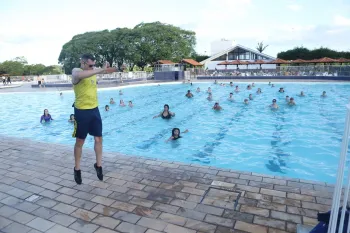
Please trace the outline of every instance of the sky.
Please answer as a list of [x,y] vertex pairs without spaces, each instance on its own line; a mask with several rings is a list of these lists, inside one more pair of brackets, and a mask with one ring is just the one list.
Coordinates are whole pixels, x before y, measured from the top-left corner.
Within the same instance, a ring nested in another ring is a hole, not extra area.
[[131,28],[142,22],[151,22],[158,21],[196,32],[197,43],[196,48],[197,53],[210,55],[210,42],[224,38],[254,49],[260,40],[269,45],[264,53],[275,57],[278,52],[302,46],[312,49],[322,46],[337,50],[350,51],[350,0],[207,0],[179,0],[175,1],[153,0],[102,0],[98,1],[94,0],[60,0],[56,1],[40,0],[0,0],[0,62],[20,56],[25,56],[30,64],[41,63],[45,65],[51,65],[58,64],[58,59],[62,46],[75,35],[89,31],[96,31],[121,27]]

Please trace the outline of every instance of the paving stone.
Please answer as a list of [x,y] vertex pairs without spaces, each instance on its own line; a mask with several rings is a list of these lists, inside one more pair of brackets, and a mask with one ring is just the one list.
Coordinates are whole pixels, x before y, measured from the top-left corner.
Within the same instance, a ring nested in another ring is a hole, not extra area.
[[151,207],[154,203],[154,201],[152,201],[145,199],[134,197],[134,198],[130,200],[130,203],[137,205],[143,206],[146,207]]
[[311,209],[313,210],[317,210],[321,212],[326,212],[332,208],[328,205],[316,204],[317,203],[306,202],[302,201],[302,208]]
[[88,200],[88,201],[95,197],[96,195],[82,191],[79,191],[73,195],[75,197],[81,199]]
[[237,221],[234,228],[236,230],[240,230],[245,232],[258,233],[266,233],[268,232],[268,228],[263,226],[252,224],[240,221]]
[[68,195],[72,196],[73,195],[78,192],[77,190],[65,187],[63,187],[59,189],[58,188],[57,192]]
[[55,225],[56,224],[52,222],[39,217],[38,217],[27,223],[28,226],[33,228],[37,230],[45,232],[46,231]]
[[71,214],[71,216],[82,219],[83,220],[89,222],[93,220],[97,215],[97,214],[87,210],[81,209],[77,209],[76,211]]
[[294,193],[288,193],[287,196],[287,198],[299,200],[309,202],[315,202],[315,197],[312,196],[302,195]]
[[141,226],[131,224],[126,222],[122,222],[116,229],[117,230],[124,233],[144,233],[147,229]]
[[49,208],[50,208],[56,205],[57,203],[57,202],[51,199],[47,198],[42,198],[37,201],[35,203],[41,206],[43,206]]
[[49,229],[46,233],[77,233],[77,231],[58,225],[55,225],[55,226]]
[[191,195],[185,200],[188,201],[198,203],[200,203],[202,199],[202,196],[192,195]]
[[190,209],[194,209],[197,205],[196,203],[186,201],[177,199],[174,200],[169,204],[177,206],[184,208]]
[[279,197],[273,197],[273,200],[271,200],[275,203],[277,203],[290,206],[301,207],[301,201],[297,200],[290,199]]
[[44,191],[45,189],[41,187],[35,185],[31,185],[25,188],[24,189],[32,193],[37,194],[38,194]]
[[162,183],[160,182],[158,182],[146,179],[143,179],[140,183],[145,185],[157,187]]
[[240,175],[236,173],[223,171],[220,171],[216,174],[219,176],[227,177],[238,178],[239,176]]
[[265,201],[272,202],[273,199],[272,196],[268,195],[260,194],[258,193],[246,192],[245,195],[246,198],[260,200]]
[[71,225],[68,227],[75,230],[79,232],[86,233],[92,233],[96,231],[96,230],[100,227],[94,224],[89,223],[79,219]]
[[199,232],[214,233],[216,228],[216,225],[214,225],[210,224],[195,220],[189,219],[188,220],[185,225],[185,227],[196,230]]
[[64,194],[59,195],[58,198],[57,196],[55,200],[56,200],[60,202],[66,203],[67,204],[71,204],[77,200],[78,199]]
[[148,194],[150,193],[142,191],[138,190],[130,189],[127,193],[127,194],[131,194],[130,195],[142,198],[146,198],[150,195]]
[[143,226],[144,227],[149,228],[160,231],[163,231],[168,224],[168,223],[165,222],[160,220],[153,219],[149,218],[143,217],[137,222],[137,225]]
[[263,217],[257,216],[255,216],[254,219],[253,223],[261,225],[275,228],[283,230],[285,230],[285,225],[286,225],[284,221],[276,220]]
[[241,212],[243,212],[257,215],[265,217],[269,217],[269,210],[267,209],[260,208],[248,206],[246,205],[242,205],[240,209]]
[[186,233],[196,233],[196,231],[186,228],[178,226],[172,224],[168,224],[164,230],[164,232],[169,233],[179,233],[177,232]]
[[189,187],[184,187],[181,191],[183,192],[192,194],[197,195],[204,195],[205,191],[203,190],[198,189]]
[[62,186],[49,182],[48,182],[40,187],[47,189],[48,189],[52,191],[56,191],[61,188],[62,188]]
[[262,177],[256,176],[247,175],[243,174],[240,174],[239,178],[242,179],[250,180],[260,182],[262,181]]
[[114,218],[124,221],[135,224],[141,217],[137,215],[130,213],[122,211],[120,211],[116,213],[113,216]]
[[63,214],[58,213],[58,214],[55,215],[50,218],[49,220],[53,222],[57,223],[66,227],[67,227],[77,220],[76,218]]
[[33,178],[35,179],[30,179],[32,180],[28,181],[28,183],[39,186],[40,186],[44,185],[48,182],[37,178]]
[[77,200],[70,205],[72,205],[76,207],[88,210],[90,210],[96,206],[98,204],[90,201],[88,201],[81,199],[79,199]]
[[316,197],[316,202],[317,204],[332,205],[332,199],[324,198],[320,197]]
[[15,205],[14,207],[19,210],[21,210],[27,212],[31,212],[39,208],[40,206],[37,205],[26,201],[21,201],[21,202]]
[[14,222],[10,220],[0,216],[0,229],[4,228]]
[[275,211],[271,211],[271,217],[277,219],[283,220],[285,221],[297,223],[301,223],[301,216],[297,215],[295,215],[287,213]]
[[93,202],[94,202],[104,205],[109,206],[115,202],[115,200],[105,197],[100,196],[96,196],[92,199],[90,200]]
[[262,208],[274,210],[285,212],[286,210],[286,205],[279,204],[272,202],[268,202],[260,201],[257,203],[257,207]]
[[122,222],[120,221],[110,217],[101,216],[97,216],[92,222],[98,225],[108,228],[113,229]]
[[219,208],[206,205],[202,204],[198,204],[195,209],[196,210],[200,212],[216,215],[221,216],[224,211],[224,209]]
[[286,195],[286,192],[279,191],[267,189],[261,188],[260,192],[261,194],[265,194],[273,196],[284,197],[285,199]]
[[99,204],[95,206],[91,211],[99,213],[105,216],[111,216],[115,214],[115,213],[119,211],[118,210],[108,206],[104,206],[104,205]]
[[99,188],[96,188],[92,190],[91,193],[97,195],[101,196],[108,197],[113,191],[108,190]]
[[204,220],[205,221],[209,223],[211,223],[227,227],[233,227],[233,226],[235,222],[234,220],[220,217],[215,216],[208,214],[207,214]]
[[148,233],[161,233],[161,232],[153,230],[154,229],[149,229],[145,232]]
[[159,219],[163,220],[163,221],[177,225],[184,226],[187,221],[187,219],[183,217],[180,217],[180,216],[167,213],[162,213],[159,217]]
[[8,217],[12,215],[17,213],[19,211],[16,209],[11,207],[4,205],[6,206],[2,206],[0,209],[0,215],[4,217]]
[[293,223],[291,223],[287,222],[287,231],[290,232],[297,232],[297,224]]
[[251,223],[253,222],[254,215],[252,214],[243,213],[238,211],[230,210],[225,210],[224,214],[223,215],[224,218],[232,219],[246,222]]
[[122,210],[129,212],[131,212],[138,206],[131,204],[118,201],[116,201],[110,206],[117,209]]
[[[8,217],[10,219],[16,222],[18,222],[24,224],[28,223],[29,222],[35,218],[36,218],[36,216],[29,214],[26,213],[22,211],[20,211]],[[0,228],[1,230],[1,226]]]
[[57,214],[57,211],[55,211],[51,209],[43,207],[41,207],[32,212],[32,214],[33,214],[44,219],[48,219],[50,218],[56,214]]
[[59,203],[59,204],[53,207],[52,209],[65,214],[69,214],[68,215],[72,213],[76,210],[79,209],[73,206],[62,203]]
[[89,184],[89,185],[103,189],[105,189],[109,187],[110,185],[110,184],[103,182],[98,181],[94,181]]
[[156,219],[161,213],[160,211],[155,210],[145,207],[141,206],[137,206],[133,212],[134,213],[140,216],[152,218]]
[[58,183],[62,181],[62,179],[58,177],[54,176],[49,176],[45,178],[44,179],[44,180],[52,183]]
[[173,213],[176,214],[180,207],[171,205],[164,204],[162,203],[157,202],[150,208],[164,212],[171,213]]
[[[213,206],[221,208],[232,209],[234,209],[234,203],[232,202],[218,200],[212,199],[208,197],[201,202],[204,204]],[[256,200],[254,200],[253,206],[256,206]],[[242,204],[246,203],[245,200],[243,200]],[[253,199],[249,199],[247,200],[251,200]]]
[[314,210],[311,210],[297,207],[287,206],[287,212],[289,213],[298,215],[305,216],[312,218],[317,218],[318,211]]
[[26,233],[32,230],[30,227],[17,223],[14,222],[9,225],[7,225],[4,229],[0,230],[5,233]]
[[287,181],[285,180],[276,179],[272,178],[268,178],[264,177],[262,181],[263,182],[273,184],[282,186],[286,186],[287,185]]
[[1,200],[0,201],[2,203],[9,206],[13,206],[18,204],[22,202],[23,201],[15,197],[9,196]]
[[105,228],[101,228],[103,227],[100,228],[96,231],[93,233],[116,233],[118,232]]
[[45,190],[39,194],[42,196],[43,196],[53,199],[60,195],[59,193],[49,190]]

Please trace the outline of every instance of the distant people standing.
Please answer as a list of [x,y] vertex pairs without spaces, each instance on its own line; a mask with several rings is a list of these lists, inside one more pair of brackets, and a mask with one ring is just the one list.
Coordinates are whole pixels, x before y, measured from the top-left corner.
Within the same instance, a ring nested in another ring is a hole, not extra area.
[[3,76],[2,75],[3,85],[6,85],[6,78],[7,77]]
[[11,79],[9,75],[7,78],[7,84],[12,84],[11,81]]
[[46,79],[42,78],[41,83],[41,84],[45,89],[45,80]]
[[41,82],[41,78],[38,74],[37,78],[38,86],[39,87],[41,88],[42,87]]

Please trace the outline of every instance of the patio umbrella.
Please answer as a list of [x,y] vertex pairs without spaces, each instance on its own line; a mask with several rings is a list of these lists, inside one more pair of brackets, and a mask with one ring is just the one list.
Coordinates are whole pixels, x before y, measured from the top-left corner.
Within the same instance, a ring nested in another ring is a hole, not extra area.
[[266,62],[266,64],[286,64],[291,63],[289,61],[278,58],[274,60],[269,62]]
[[260,70],[262,67],[261,66],[262,64],[266,64],[267,63],[262,60],[255,60],[257,61],[250,63],[253,64],[259,64],[260,66]]
[[323,57],[325,58],[317,59],[313,60],[314,63],[334,63],[338,61],[336,59],[332,59],[327,57]]
[[233,61],[229,63],[232,65],[237,65],[237,69],[238,69],[238,65],[241,65],[243,63],[239,60],[233,60]]
[[223,62],[216,64],[219,65],[225,65],[225,69],[227,69],[227,65],[230,65],[231,63],[227,61],[223,61]]
[[338,62],[342,64],[342,63],[346,63],[350,62],[350,59],[342,58],[338,58],[340,59],[336,59],[337,61]]
[[295,59],[297,60],[292,60],[291,63],[296,64],[308,63],[310,61],[308,61],[301,59]]

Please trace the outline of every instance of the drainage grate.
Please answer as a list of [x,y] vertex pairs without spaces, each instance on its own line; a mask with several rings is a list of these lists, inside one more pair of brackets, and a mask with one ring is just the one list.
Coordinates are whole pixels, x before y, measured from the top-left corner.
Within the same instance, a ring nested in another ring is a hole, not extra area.
[[236,200],[234,202],[234,209],[235,211],[238,204],[239,199],[241,196],[241,192],[236,190],[233,188],[226,188],[222,187],[210,186],[205,192],[200,202],[200,204],[201,204],[203,200],[204,200],[206,196],[210,191],[212,189],[214,189],[224,191],[235,193],[237,193],[238,194]]

